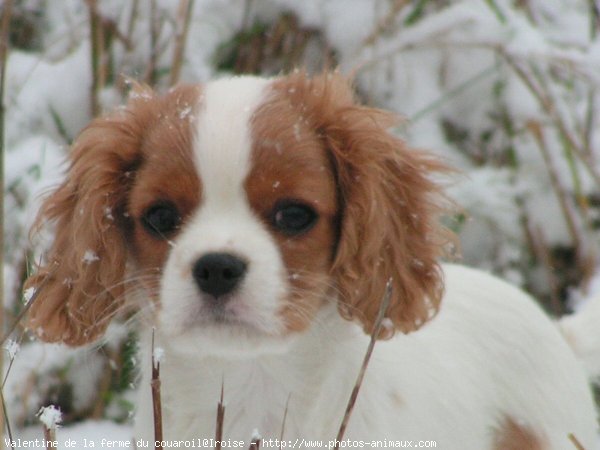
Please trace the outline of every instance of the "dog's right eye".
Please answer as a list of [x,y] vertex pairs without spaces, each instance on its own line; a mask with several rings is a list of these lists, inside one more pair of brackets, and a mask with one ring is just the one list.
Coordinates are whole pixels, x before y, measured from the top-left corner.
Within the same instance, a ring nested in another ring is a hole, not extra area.
[[151,234],[158,237],[166,237],[173,233],[179,226],[181,221],[181,217],[176,207],[169,203],[160,203],[149,207],[141,217],[141,222],[145,229]]

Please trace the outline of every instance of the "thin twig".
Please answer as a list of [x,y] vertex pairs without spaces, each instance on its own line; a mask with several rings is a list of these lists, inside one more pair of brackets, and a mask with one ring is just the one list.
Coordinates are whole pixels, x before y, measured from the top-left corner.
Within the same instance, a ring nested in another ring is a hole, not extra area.
[[43,425],[44,433],[45,448],[48,450],[56,448],[53,443],[56,441],[56,430],[53,428],[48,428],[47,426]]
[[[585,196],[582,191],[582,184],[580,175],[576,163],[574,154],[575,150],[570,141],[568,141],[565,137],[561,136],[564,156],[569,168],[573,182],[573,191],[581,207],[582,213],[586,214],[587,210],[585,203]],[[554,108],[556,109],[556,103],[553,99],[546,74],[539,70],[538,66],[530,62],[529,64],[530,70],[544,93],[545,97],[549,99],[550,103],[554,104]],[[585,152],[585,138],[583,134],[580,130],[577,130],[577,125],[575,125],[575,131],[579,131],[582,137],[582,142],[579,144],[583,155]],[[558,117],[565,123],[568,122],[557,112]],[[575,138],[573,136],[573,142],[575,142]]]
[[541,87],[536,84],[525,70],[516,62],[514,58],[501,48],[497,48],[497,52],[502,56],[538,101],[540,105],[553,122],[560,134],[567,143],[578,158],[584,163],[583,165],[599,187],[600,185],[600,174],[596,171],[592,162],[584,150],[580,147],[557,110],[553,100],[548,93],[543,91]]
[[582,132],[583,138],[583,146],[587,156],[592,162],[595,162],[592,147],[592,135],[594,131],[594,125],[596,117],[596,90],[594,87],[590,87],[587,99],[586,111],[584,124],[584,128]]
[[500,46],[487,43],[472,43],[445,41],[439,41],[440,36],[458,27],[469,23],[470,19],[452,24],[447,28],[436,33],[434,37],[439,40],[432,42],[432,38],[425,42],[413,42],[409,40],[390,50],[384,52],[372,59],[360,62],[354,67],[354,72],[361,72],[367,70],[380,63],[388,61],[397,54],[407,50],[418,48],[451,48],[459,45],[463,48],[486,49],[493,50],[504,59],[531,92],[542,108],[551,119],[561,136],[570,147],[572,151],[583,163],[584,167],[597,185],[600,186],[600,172],[596,169],[592,158],[578,142],[563,119],[558,112],[552,97],[533,81],[529,75],[505,49]]
[[569,433],[568,436],[569,440],[573,443],[574,447],[578,450],[586,450],[573,433]]
[[507,20],[506,16],[502,11],[501,9],[494,0],[486,0],[485,2],[495,15],[498,21],[503,24],[506,24]]
[[367,47],[373,45],[376,41],[378,39],[390,30],[400,12],[409,2],[409,0],[394,0],[391,5],[390,10],[383,18],[379,20],[373,31],[363,40],[362,47]]
[[283,440],[286,422],[289,406],[290,399],[291,397],[291,392],[288,396],[285,407],[281,427],[279,439],[279,450],[282,450]]
[[559,282],[553,267],[554,266],[547,242],[544,236],[543,230],[538,226],[529,226],[526,230],[530,239],[531,248],[534,255],[540,263],[546,274],[550,297],[550,306],[552,311],[557,318],[564,314],[564,309],[560,301],[559,288]]
[[[113,361],[119,358],[118,351],[107,346],[104,350],[107,359],[110,363],[106,365],[98,384],[97,383],[96,392],[98,392],[97,398],[88,416],[90,418],[94,420],[101,420],[104,416],[107,404],[106,400],[110,394],[113,377]],[[117,362],[116,366],[121,366]]]
[[[4,389],[7,380],[14,362],[15,356],[17,356],[13,353],[10,354],[10,359],[8,367],[6,370],[0,389]],[[21,335],[18,342],[14,341],[18,347],[21,343],[21,340],[23,335]]]
[[56,429],[62,421],[62,412],[52,404],[46,407],[42,407],[37,414],[38,417],[43,426],[44,434],[44,447],[47,449],[53,449],[57,448]]
[[551,184],[557,197],[570,234],[578,254],[582,251],[583,239],[580,235],[571,205],[569,201],[569,197],[566,191],[562,185],[556,168],[549,150],[546,143],[541,125],[535,121],[528,121],[527,128],[534,138],[543,157],[550,178]]
[[249,450],[259,450],[260,448],[261,438],[257,437],[253,437],[251,441],[249,446]]
[[129,42],[133,42],[133,36],[137,19],[139,0],[133,0],[127,28],[127,32],[126,37]]
[[445,104],[470,89],[475,85],[484,80],[498,73],[499,64],[495,62],[490,65],[458,85],[447,90],[446,93],[435,100],[409,117],[410,124],[414,124],[428,114],[440,108]]
[[160,379],[160,361],[155,358],[155,331],[153,328],[152,335],[152,376],[151,385],[153,408],[154,428],[155,450],[162,450],[163,433],[162,426],[162,412],[160,392],[160,388],[161,384]]
[[104,80],[102,74],[102,61],[104,57],[104,42],[103,29],[97,7],[97,0],[87,0],[90,29],[90,39],[91,61],[92,75],[91,96],[91,113],[93,118],[100,113],[99,91],[104,87]]
[[14,450],[15,447],[14,444],[11,426],[10,427],[10,422],[8,414],[5,400],[3,392],[3,388],[0,388],[0,400],[2,404],[2,412],[4,417],[4,421],[10,442],[10,447]]
[[242,32],[246,30],[249,26],[253,3],[254,0],[246,0],[244,3],[244,9],[240,26],[240,31]]
[[[0,153],[4,155],[4,114],[5,110],[4,105],[4,97],[5,79],[10,31],[10,21],[12,13],[13,0],[5,0],[0,25]],[[3,172],[3,160],[1,166],[2,171],[1,174],[5,173]]]
[[186,44],[193,7],[194,1],[192,0],[180,0],[177,16],[176,28],[175,45],[171,72],[170,75],[170,85],[173,85],[177,83],[179,79],[184,57]]
[[150,85],[154,85],[156,78],[158,54],[159,53],[158,46],[158,42],[160,31],[156,0],[150,0],[150,7],[150,56],[145,76],[145,82]]
[[[8,50],[13,0],[5,0],[2,12],[2,16],[0,20],[0,182],[4,187],[4,156],[5,152],[4,145],[5,119],[4,95],[5,87],[6,66],[8,58]],[[4,326],[4,279],[0,275],[0,326]],[[2,410],[8,431],[10,437],[10,427],[3,396],[2,394]],[[0,232],[0,248],[4,249],[4,228]],[[0,439],[4,438],[4,421],[0,420]],[[4,196],[0,196],[0,211],[4,211]],[[2,372],[4,360],[2,354],[0,354],[0,373]],[[3,273],[4,258],[0,258],[0,269]],[[12,436],[11,438],[11,447],[12,445]]]
[[596,0],[588,0],[589,4],[590,14],[590,40],[594,40],[600,28],[600,7]]
[[19,314],[13,323],[9,328],[0,341],[0,345],[3,345],[13,332],[32,306],[36,300],[42,290],[54,274],[58,268],[58,263],[54,262],[55,267],[49,272],[46,275],[40,284],[40,285],[35,287],[35,291],[33,295],[23,309]]
[[381,302],[377,318],[373,329],[368,347],[355,384],[349,399],[345,413],[336,438],[334,449],[338,450],[348,424],[352,412],[369,362],[376,342],[380,334],[383,325],[383,321],[390,302],[392,291],[392,279],[389,279],[386,285],[384,296]]
[[225,411],[224,400],[224,378],[222,378],[222,382],[221,386],[220,397],[217,407],[217,412],[215,434],[215,450],[221,450],[222,445],[224,418]]

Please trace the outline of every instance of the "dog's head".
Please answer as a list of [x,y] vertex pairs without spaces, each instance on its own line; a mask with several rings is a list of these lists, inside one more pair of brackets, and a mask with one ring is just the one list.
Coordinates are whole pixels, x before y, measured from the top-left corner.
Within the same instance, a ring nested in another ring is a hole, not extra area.
[[367,332],[371,332],[388,279],[393,279],[393,295],[387,314],[397,331],[412,332],[436,313],[444,287],[437,261],[450,237],[437,220],[444,198],[429,177],[444,167],[425,153],[413,151],[386,130],[396,121],[392,114],[357,104],[346,78],[336,73],[310,78],[301,73],[273,79],[244,77],[220,80],[203,85],[179,87],[160,97],[145,87],[137,87],[126,107],[92,122],[74,142],[67,179],[45,201],[37,223],[49,220],[56,223],[56,237],[45,262],[25,284],[40,290],[30,312],[29,326],[44,340],[79,345],[101,336],[110,320],[130,297],[143,298],[156,306],[155,320],[162,331],[175,339],[204,339],[219,346],[280,342],[307,329],[319,310],[333,301],[345,319],[359,321]]

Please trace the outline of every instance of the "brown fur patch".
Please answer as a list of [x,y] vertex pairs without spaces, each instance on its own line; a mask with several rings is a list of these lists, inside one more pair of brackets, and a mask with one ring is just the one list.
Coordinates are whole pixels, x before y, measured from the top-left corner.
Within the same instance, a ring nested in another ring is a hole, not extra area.
[[[253,138],[252,167],[245,184],[250,204],[270,229],[279,246],[287,271],[286,275],[292,288],[291,296],[285,300],[280,312],[288,331],[300,331],[306,328],[326,295],[329,278],[328,274],[334,253],[337,208],[336,191],[333,169],[324,146],[308,118],[290,102],[285,83],[276,83],[273,88],[272,97],[256,111],[252,121]],[[319,215],[317,223],[307,232],[298,236],[286,236],[271,225],[272,212],[275,205],[284,200],[299,201],[311,206]]]
[[[388,279],[393,279],[393,297],[387,314],[397,330],[408,332],[418,328],[435,314],[444,291],[438,262],[452,236],[437,220],[447,204],[439,187],[430,180],[431,174],[447,170],[442,164],[426,153],[411,150],[386,130],[397,120],[392,114],[360,105],[356,102],[348,80],[336,73],[310,78],[303,73],[294,73],[275,82],[273,88],[279,99],[261,110],[265,124],[257,136],[277,142],[268,126],[276,128],[285,143],[305,155],[328,161],[324,173],[304,172],[300,165],[279,163],[278,177],[299,181],[308,178],[320,179],[327,188],[326,197],[330,203],[334,197],[333,189],[323,179],[328,176],[335,182],[336,217],[330,211],[332,205],[328,203],[328,228],[319,235],[319,244],[309,249],[303,241],[289,252],[288,261],[309,267],[315,279],[325,280],[325,261],[334,253],[326,274],[339,295],[339,310],[344,318],[360,320],[366,332],[371,332]],[[270,156],[266,162],[263,151],[257,158],[263,158],[262,166],[274,163],[277,158]]]
[[[159,242],[142,252],[135,222],[138,202],[143,203],[142,198],[128,201],[130,191],[141,191],[157,192],[161,190],[170,195],[196,186],[190,177],[181,184],[179,177],[185,178],[185,172],[172,180],[169,186],[151,188],[152,181],[188,166],[190,160],[191,126],[182,117],[189,108],[190,113],[198,100],[198,88],[190,86],[181,86],[162,96],[157,96],[148,88],[138,85],[126,108],[90,122],[74,142],[70,157],[71,162],[66,179],[45,201],[37,218],[37,228],[47,221],[56,223],[56,235],[46,260],[26,282],[25,287],[38,287],[44,284],[30,310],[28,324],[45,342],[61,341],[70,345],[81,345],[94,340],[104,332],[111,318],[123,305],[126,286],[124,280],[126,264],[132,249],[134,258],[156,268],[163,260],[166,243]],[[166,154],[165,147],[172,150],[168,163],[155,155]]]
[[135,179],[131,188],[128,206],[129,213],[133,221],[133,257],[140,269],[161,269],[165,263],[169,247],[168,240],[158,238],[149,234],[141,224],[141,216],[152,205],[162,202],[169,202],[176,207],[184,221],[200,203],[202,186],[193,159],[193,136],[196,119],[195,115],[199,92],[198,87],[191,87],[183,95],[173,99],[171,94],[154,105],[155,121],[149,125],[141,146],[141,163],[135,174]]
[[499,428],[496,431],[494,437],[493,450],[545,450],[547,446],[544,439],[529,427],[518,423],[517,421],[509,416],[506,416]]

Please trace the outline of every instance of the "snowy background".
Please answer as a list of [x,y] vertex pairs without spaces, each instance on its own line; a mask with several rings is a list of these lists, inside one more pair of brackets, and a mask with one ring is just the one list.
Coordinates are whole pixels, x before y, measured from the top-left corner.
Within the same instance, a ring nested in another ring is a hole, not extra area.
[[[564,314],[600,291],[600,12],[590,0],[303,0],[89,0],[23,0],[13,4],[5,85],[4,266],[4,307],[9,325],[23,308],[22,281],[49,236],[42,236],[31,246],[27,235],[42,194],[61,179],[70,142],[92,117],[123,102],[127,94],[126,76],[145,81],[164,90],[178,81],[202,82],[225,73],[278,73],[302,66],[312,72],[335,67],[355,75],[359,94],[366,103],[395,111],[407,120],[395,131],[413,146],[436,152],[462,171],[450,184],[449,192],[465,210],[448,222],[461,236],[463,261],[495,272],[536,295],[545,309],[556,315]],[[44,436],[36,414],[42,405],[55,404],[62,410],[65,427],[57,433],[61,441],[71,437],[129,439],[135,376],[135,338],[131,330],[114,325],[105,343],[77,350],[30,341],[18,327],[4,353],[5,395],[14,435],[31,438]]]

